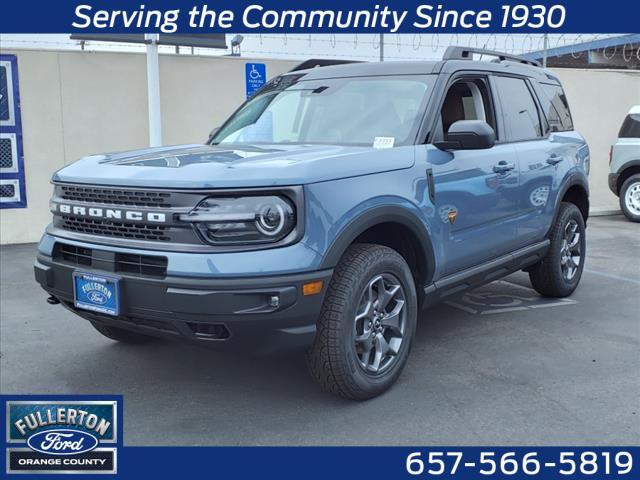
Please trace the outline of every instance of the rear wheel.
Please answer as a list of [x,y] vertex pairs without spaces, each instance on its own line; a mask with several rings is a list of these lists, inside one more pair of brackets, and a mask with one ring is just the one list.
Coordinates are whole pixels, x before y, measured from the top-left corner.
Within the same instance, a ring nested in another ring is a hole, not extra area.
[[640,174],[633,175],[624,182],[619,195],[620,206],[625,216],[631,221],[636,222],[640,222]]
[[387,247],[369,244],[357,244],[350,247],[344,255],[335,271],[325,298],[317,326],[315,341],[307,356],[308,367],[315,380],[324,390],[350,399],[363,400],[377,396],[390,387],[398,378],[406,362],[414,335],[417,315],[417,302],[413,277],[408,265],[400,254]]
[[579,283],[583,270],[586,247],[585,236],[585,226],[581,211],[576,205],[562,202],[556,220],[550,235],[550,247],[542,261],[529,269],[530,280],[535,290],[542,295],[552,297],[565,297],[573,293]]
[[119,328],[95,323],[91,322],[92,326],[105,337],[119,342],[131,344],[139,344],[146,343],[155,339],[154,337]]

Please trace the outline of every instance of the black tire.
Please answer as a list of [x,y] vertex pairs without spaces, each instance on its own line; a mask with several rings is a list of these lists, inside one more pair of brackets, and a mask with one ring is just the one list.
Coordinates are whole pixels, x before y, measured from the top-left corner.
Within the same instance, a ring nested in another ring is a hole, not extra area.
[[635,174],[628,178],[623,184],[620,191],[619,196],[620,207],[624,214],[630,221],[635,222],[640,222],[640,213],[632,211],[631,207],[628,203],[629,199],[628,200],[627,195],[631,189],[637,192],[640,187],[640,174]]
[[[575,204],[562,202],[555,222],[550,234],[550,247],[544,258],[540,262],[529,269],[530,280],[535,290],[543,296],[562,298],[571,295],[578,285],[582,274],[586,249],[585,234],[585,224],[580,210]],[[576,242],[576,250],[571,249],[567,250],[567,246],[574,242],[565,242],[567,234],[571,235],[574,225],[579,236]],[[571,267],[577,263],[573,276],[570,275]],[[575,252],[579,254],[576,258]]]
[[[307,354],[307,364],[312,376],[323,390],[348,399],[363,400],[377,396],[389,388],[398,378],[406,362],[415,333],[417,314],[417,300],[412,272],[402,256],[394,250],[384,246],[369,244],[354,244],[346,251],[335,270],[328,289],[317,324],[317,331],[314,344]],[[376,350],[382,352],[388,345],[395,345],[378,363],[378,370],[374,372],[377,357]],[[394,338],[399,328],[384,326],[392,318],[396,318],[402,329],[399,337]],[[358,323],[371,335],[366,342],[362,340],[367,334],[365,330],[358,334]],[[361,300],[369,306],[365,314],[361,310]],[[381,301],[379,296],[380,284],[384,290]],[[374,302],[369,295],[377,295]],[[382,340],[380,336],[393,337]],[[356,320],[356,315],[361,316],[362,320]],[[391,291],[398,292],[389,297]]]
[[92,326],[100,333],[104,336],[112,340],[129,344],[143,344],[155,340],[155,337],[150,336],[127,330],[115,327],[95,323],[91,322]]

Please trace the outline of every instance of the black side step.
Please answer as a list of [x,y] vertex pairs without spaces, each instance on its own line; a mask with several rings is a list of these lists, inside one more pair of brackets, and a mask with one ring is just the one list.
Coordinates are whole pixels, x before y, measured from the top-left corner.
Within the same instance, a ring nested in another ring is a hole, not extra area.
[[423,306],[433,305],[448,296],[466,291],[478,287],[535,264],[544,257],[551,242],[547,239],[543,241],[473,267],[452,274],[442,278],[424,288],[425,300]]

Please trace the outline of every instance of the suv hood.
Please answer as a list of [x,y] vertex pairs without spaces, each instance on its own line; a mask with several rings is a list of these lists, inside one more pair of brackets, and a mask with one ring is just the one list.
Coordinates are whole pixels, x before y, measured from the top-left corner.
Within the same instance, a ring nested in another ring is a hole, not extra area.
[[220,146],[198,145],[182,145],[178,146],[162,147],[85,157],[53,174],[53,181],[102,185],[171,188],[223,188],[298,185],[369,174],[412,167],[414,160],[414,146],[389,149],[375,149],[371,147],[348,147],[332,145],[278,145],[268,146],[240,145]]

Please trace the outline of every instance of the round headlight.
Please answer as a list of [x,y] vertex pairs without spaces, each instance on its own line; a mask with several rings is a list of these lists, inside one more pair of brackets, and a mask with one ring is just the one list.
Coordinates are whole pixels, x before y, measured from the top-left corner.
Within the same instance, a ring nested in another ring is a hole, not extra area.
[[256,222],[256,226],[261,233],[267,236],[275,236],[279,234],[284,227],[286,218],[284,210],[282,206],[278,204],[266,204],[259,207]]
[[180,220],[191,222],[208,243],[220,245],[266,243],[272,243],[282,240],[295,229],[295,210],[291,202],[282,196],[274,195],[257,196],[227,197],[209,197],[201,202],[196,208],[187,214],[179,216]]

